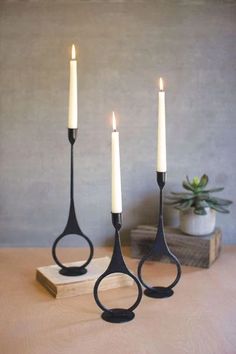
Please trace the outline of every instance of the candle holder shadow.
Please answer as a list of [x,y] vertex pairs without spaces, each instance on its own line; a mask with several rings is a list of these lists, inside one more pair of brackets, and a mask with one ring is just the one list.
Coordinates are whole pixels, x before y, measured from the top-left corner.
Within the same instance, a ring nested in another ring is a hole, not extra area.
[[[90,239],[82,232],[79,226],[76,216],[74,204],[74,184],[73,177],[74,179],[73,162],[73,146],[75,142],[77,134],[77,129],[68,129],[68,138],[71,145],[71,152],[70,183],[70,204],[69,215],[67,223],[65,228],[61,235],[58,236],[54,242],[52,248],[52,254],[53,258],[57,265],[61,268],[59,273],[65,276],[77,276],[85,274],[87,271],[86,266],[89,264],[93,257],[94,252],[94,248],[92,243]],[[78,267],[69,267],[64,265],[58,258],[56,252],[56,248],[59,242],[63,238],[72,234],[74,234],[85,239],[88,243],[90,252],[87,261],[82,265]]]
[[[179,282],[181,275],[181,267],[179,262],[175,255],[171,252],[166,242],[164,231],[163,218],[163,205],[162,194],[164,186],[165,186],[166,174],[165,172],[157,172],[157,183],[160,189],[159,219],[157,233],[151,251],[146,255],[142,258],[138,265],[138,277],[141,283],[145,288],[144,294],[149,297],[156,298],[164,298],[172,296],[174,292],[172,289]],[[162,286],[150,286],[145,283],[142,277],[142,268],[145,262],[149,259],[157,258],[161,258],[163,256],[170,258],[176,266],[177,270],[176,278],[170,285],[166,287]]]
[[[115,229],[115,238],[113,252],[112,256],[111,261],[107,269],[97,280],[94,287],[94,297],[97,304],[103,311],[101,316],[103,320],[113,323],[121,323],[131,321],[135,317],[134,310],[139,304],[142,298],[142,288],[138,280],[128,269],[123,258],[120,242],[120,238],[119,231],[121,228],[121,213],[112,213],[112,222]],[[113,273],[122,273],[132,278],[136,284],[138,289],[138,293],[137,298],[135,302],[132,306],[127,309],[120,308],[116,308],[108,309],[100,302],[98,294],[98,290],[99,286],[103,279]]]

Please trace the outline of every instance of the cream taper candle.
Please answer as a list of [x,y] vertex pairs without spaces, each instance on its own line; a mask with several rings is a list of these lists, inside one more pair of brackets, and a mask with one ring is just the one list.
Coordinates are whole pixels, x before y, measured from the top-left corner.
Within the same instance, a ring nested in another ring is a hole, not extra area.
[[76,52],[74,44],[72,46],[72,50],[70,64],[70,73],[69,94],[69,102],[68,123],[68,128],[73,129],[77,129],[78,127],[78,114],[77,109],[78,111],[77,102],[77,67]]
[[114,112],[112,114],[113,129],[112,136],[112,213],[121,213],[122,211],[122,204],[121,185],[120,161],[119,140],[119,134],[116,130],[116,120]]
[[160,78],[160,89],[158,97],[158,117],[157,138],[157,172],[166,172],[167,168],[166,163],[166,136],[165,115],[165,95],[162,78]]

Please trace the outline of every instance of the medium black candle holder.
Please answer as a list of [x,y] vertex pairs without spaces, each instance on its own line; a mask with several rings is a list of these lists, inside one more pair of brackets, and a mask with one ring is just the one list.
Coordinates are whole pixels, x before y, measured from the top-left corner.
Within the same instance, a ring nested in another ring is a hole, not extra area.
[[[154,241],[153,245],[149,253],[143,257],[139,263],[138,268],[138,277],[142,285],[146,288],[144,294],[149,297],[156,298],[162,298],[169,297],[173,295],[173,287],[177,284],[180,279],[181,275],[181,267],[179,261],[169,249],[165,239],[164,229],[163,222],[163,203],[162,194],[166,179],[166,172],[157,172],[157,183],[160,189],[159,217],[158,227],[156,237]],[[142,278],[142,267],[146,260],[155,258],[156,256],[159,260],[163,255],[171,259],[175,264],[177,268],[177,274],[175,279],[170,285],[166,287],[162,286],[148,286]]]
[[[94,249],[93,245],[91,241],[81,230],[77,220],[75,211],[74,202],[74,183],[73,154],[73,148],[77,135],[77,129],[68,129],[68,138],[71,145],[71,155],[70,178],[70,202],[69,215],[67,223],[65,228],[61,235],[58,236],[54,242],[52,248],[52,255],[54,260],[61,269],[60,269],[59,273],[65,276],[77,276],[85,274],[87,271],[86,266],[89,264],[93,257]],[[60,261],[57,256],[56,252],[56,248],[59,241],[63,238],[72,234],[78,235],[83,238],[88,242],[90,250],[89,256],[87,260],[84,264],[78,267],[72,266],[68,267],[64,265]]]
[[[131,321],[135,317],[134,310],[139,304],[141,300],[142,296],[142,288],[138,280],[128,269],[123,258],[121,249],[120,240],[120,236],[119,231],[122,225],[121,213],[112,213],[112,223],[115,229],[115,238],[113,252],[112,256],[111,261],[107,269],[97,280],[94,287],[94,297],[97,304],[100,308],[104,311],[101,316],[105,321],[113,323],[121,323]],[[105,277],[114,273],[122,273],[129,276],[134,280],[136,284],[138,289],[138,293],[137,298],[134,304],[130,307],[128,309],[118,308],[107,309],[100,301],[98,295],[98,289],[101,282]]]

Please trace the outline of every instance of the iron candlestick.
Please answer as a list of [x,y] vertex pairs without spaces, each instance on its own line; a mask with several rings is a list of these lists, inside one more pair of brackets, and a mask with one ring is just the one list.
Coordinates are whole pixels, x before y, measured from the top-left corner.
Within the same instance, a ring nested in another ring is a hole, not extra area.
[[[115,229],[115,236],[113,252],[112,256],[111,261],[107,269],[97,280],[94,287],[94,297],[97,304],[103,311],[101,316],[105,321],[113,323],[121,323],[131,321],[135,317],[134,310],[139,304],[141,300],[142,296],[142,288],[138,280],[128,269],[123,258],[120,241],[120,236],[119,232],[121,228],[122,224],[122,220],[121,213],[112,213],[112,223]],[[98,289],[101,282],[105,277],[114,273],[122,273],[127,275],[131,277],[137,285],[138,291],[137,299],[133,305],[127,309],[119,308],[115,308],[109,309],[104,306],[100,301],[98,295]]]
[[[160,191],[159,198],[159,216],[157,232],[155,240],[149,253],[143,257],[139,263],[138,268],[138,277],[141,283],[145,288],[144,294],[149,297],[156,298],[162,298],[169,297],[173,295],[173,287],[179,282],[181,275],[181,267],[179,262],[175,255],[171,252],[166,242],[164,230],[163,219],[163,190],[165,185],[166,177],[166,172],[157,172],[157,183],[159,187]],[[159,258],[165,256],[171,259],[177,268],[177,274],[175,279],[170,285],[166,287],[162,286],[150,286],[145,283],[142,277],[142,267],[147,259],[152,259],[156,256]]]
[[[87,271],[86,266],[89,264],[93,257],[94,249],[93,245],[90,239],[82,232],[77,220],[74,203],[74,162],[73,160],[74,156],[74,152],[73,147],[76,140],[77,134],[77,129],[72,129],[68,128],[68,138],[71,145],[71,155],[70,178],[70,204],[68,220],[64,230],[61,235],[58,236],[54,242],[52,248],[52,254],[53,258],[57,265],[61,268],[59,273],[65,276],[77,276],[85,274]],[[90,251],[87,261],[81,266],[74,267],[72,266],[66,267],[58,258],[56,252],[56,248],[59,241],[63,238],[70,234],[74,234],[79,236],[85,239],[88,243]]]

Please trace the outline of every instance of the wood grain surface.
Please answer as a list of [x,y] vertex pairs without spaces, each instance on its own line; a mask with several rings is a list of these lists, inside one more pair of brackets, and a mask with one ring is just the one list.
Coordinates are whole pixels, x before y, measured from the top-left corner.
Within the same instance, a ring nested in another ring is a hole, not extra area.
[[[101,274],[105,272],[109,265],[111,260],[110,257],[105,256],[107,257],[93,258],[87,267],[87,273],[80,276],[76,276],[70,277],[62,275],[58,272],[61,268],[57,265],[53,265],[45,266],[37,268],[36,273],[36,279],[56,298],[63,298],[87,294],[92,294],[94,287],[96,281]],[[113,273],[106,277],[100,284],[99,289],[101,291],[127,286],[130,286],[134,283],[132,278],[120,273]],[[84,264],[85,260],[82,261],[66,263],[63,265],[68,266],[80,266]]]
[[[185,234],[180,230],[178,228],[166,227],[165,230],[166,241],[170,249],[178,259],[181,265],[187,265],[204,268],[209,268],[218,257],[220,255],[222,234],[221,230],[217,227],[212,234],[203,236],[190,236]],[[141,225],[131,231],[131,253],[133,258],[140,258],[150,252],[152,248],[154,239],[155,239],[157,231],[157,227],[146,225]],[[166,262],[171,262],[171,258],[165,258],[161,259],[156,257],[159,261]]]
[[[84,295],[76,297],[55,300],[35,279],[35,269],[40,266],[52,263],[50,249],[0,249],[0,274],[1,278],[0,307],[0,354],[110,354],[236,354],[236,246],[223,248],[222,256],[214,263],[210,269],[202,269],[191,267],[183,267],[183,273],[180,283],[176,286],[174,296],[167,299],[152,299],[144,296],[140,306],[135,310],[136,316],[133,321],[125,324],[110,324],[101,320],[100,316],[101,312],[95,303],[92,295]],[[136,287],[127,287],[101,292],[102,300],[108,306],[124,307],[135,301]],[[159,285],[168,278],[174,268],[172,264],[159,263],[159,274],[151,261],[148,265],[146,281],[155,285]],[[131,269],[136,270],[138,261],[129,258],[129,249],[124,249],[127,262]],[[86,250],[70,249],[64,251],[73,257],[79,254],[80,259],[84,258]],[[111,249],[96,249],[95,257],[111,256]]]

